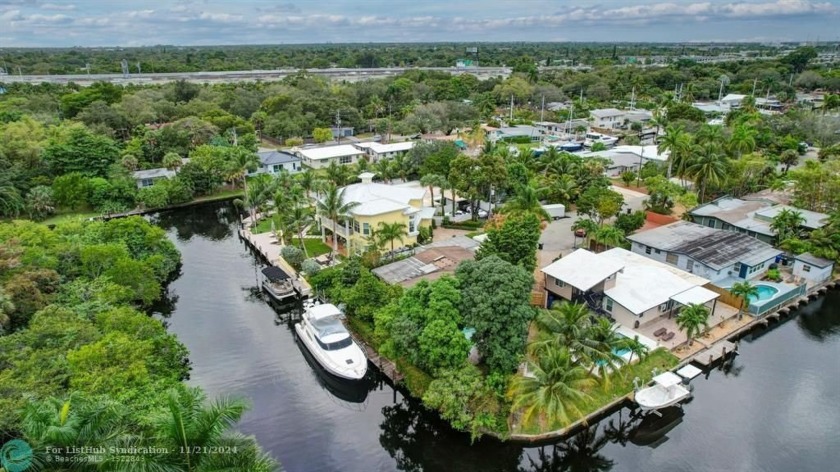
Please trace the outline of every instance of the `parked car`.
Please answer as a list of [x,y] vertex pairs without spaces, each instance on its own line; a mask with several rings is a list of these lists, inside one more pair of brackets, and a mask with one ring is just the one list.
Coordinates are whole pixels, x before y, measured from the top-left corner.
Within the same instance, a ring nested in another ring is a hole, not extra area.
[[490,215],[489,214],[486,210],[480,209],[477,212],[478,217],[481,218],[486,218]]

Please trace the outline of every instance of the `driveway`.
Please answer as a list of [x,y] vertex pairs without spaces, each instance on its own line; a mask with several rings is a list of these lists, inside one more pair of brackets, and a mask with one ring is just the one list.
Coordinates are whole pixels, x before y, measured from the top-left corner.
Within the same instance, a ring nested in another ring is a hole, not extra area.
[[643,203],[648,197],[648,195],[640,192],[617,186],[611,186],[612,190],[622,194],[624,197],[624,205],[623,209],[625,210],[629,208],[633,211],[641,210],[645,209]]

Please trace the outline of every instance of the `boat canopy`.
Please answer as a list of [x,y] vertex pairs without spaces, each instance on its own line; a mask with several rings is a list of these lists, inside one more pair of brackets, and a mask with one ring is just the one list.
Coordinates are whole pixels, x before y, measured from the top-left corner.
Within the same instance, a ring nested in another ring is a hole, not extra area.
[[317,336],[322,339],[329,335],[338,334],[347,334],[347,330],[339,319],[335,316],[326,317],[312,320],[312,325],[317,332]]
[[309,308],[307,310],[309,318],[314,321],[318,319],[323,318],[342,315],[342,313],[335,305],[331,304],[322,304],[320,305],[316,305]]
[[668,388],[673,386],[678,385],[682,382],[681,378],[677,375],[671,372],[665,372],[658,375],[653,378],[653,381],[663,387]]
[[274,266],[270,266],[263,269],[262,272],[266,278],[273,282],[280,282],[286,280],[290,278],[283,270]]

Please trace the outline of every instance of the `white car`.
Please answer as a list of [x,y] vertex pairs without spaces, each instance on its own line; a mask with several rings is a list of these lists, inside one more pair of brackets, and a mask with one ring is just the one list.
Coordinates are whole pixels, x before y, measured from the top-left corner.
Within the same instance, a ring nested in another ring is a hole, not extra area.
[[489,214],[486,210],[480,209],[479,209],[477,213],[479,218],[486,218],[490,215]]

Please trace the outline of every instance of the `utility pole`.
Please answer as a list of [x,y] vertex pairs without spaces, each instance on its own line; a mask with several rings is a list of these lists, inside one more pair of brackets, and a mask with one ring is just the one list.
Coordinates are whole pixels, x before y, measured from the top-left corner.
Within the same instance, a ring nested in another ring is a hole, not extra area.
[[[510,117],[509,119],[511,123],[513,120],[513,114],[514,98],[513,94],[511,94],[510,109]],[[510,123],[507,124],[510,126]]]
[[388,120],[387,143],[390,143],[391,137],[392,112],[392,102],[389,101],[388,108]]
[[337,134],[336,132],[337,138],[337,143],[340,144],[341,135],[342,135],[341,121],[340,114],[340,110],[337,110],[336,115],[336,122]]
[[757,82],[757,78],[755,78],[752,90],[752,96],[754,97],[755,95]]
[[236,146],[238,145],[238,141],[237,132],[235,127],[232,128],[233,141],[233,145]]
[[540,121],[544,121],[544,117],[545,101],[545,97],[546,96],[542,95],[542,103],[541,108]]

